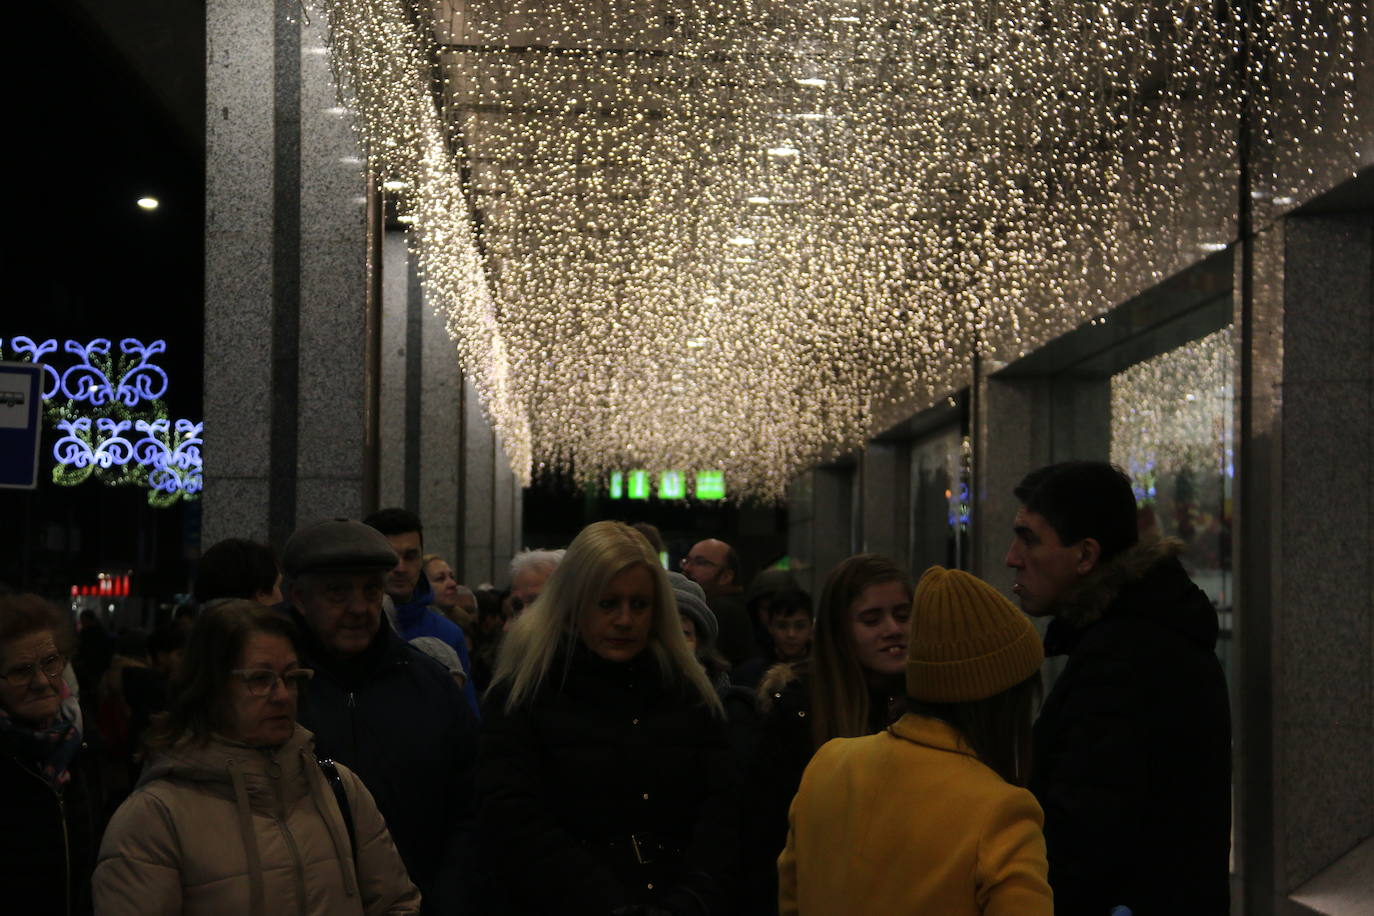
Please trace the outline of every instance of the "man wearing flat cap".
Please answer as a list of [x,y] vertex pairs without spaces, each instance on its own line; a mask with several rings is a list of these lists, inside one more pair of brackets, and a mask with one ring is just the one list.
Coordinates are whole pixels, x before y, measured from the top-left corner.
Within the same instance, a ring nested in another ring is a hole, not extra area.
[[421,889],[425,913],[469,913],[466,862],[471,860],[476,722],[458,686],[448,672],[401,639],[383,622],[382,605],[386,573],[396,565],[396,555],[381,532],[354,520],[328,519],[299,528],[286,543],[282,555],[290,612],[302,634],[303,663],[316,671],[309,692],[302,697],[299,720],[315,734],[319,756],[336,759],[356,771],[375,797],[413,882]]

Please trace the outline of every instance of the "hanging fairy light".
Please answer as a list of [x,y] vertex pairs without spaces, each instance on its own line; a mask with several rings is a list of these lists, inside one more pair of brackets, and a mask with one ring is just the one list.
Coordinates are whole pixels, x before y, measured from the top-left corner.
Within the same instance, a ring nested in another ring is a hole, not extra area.
[[1356,0],[1163,0],[1159,3],[798,0],[792,3],[437,0],[423,22],[403,0],[322,0],[342,92],[358,118],[370,163],[410,218],[428,299],[446,312],[458,354],[522,481],[535,466],[566,469],[588,484],[619,468],[720,468],[735,495],[778,499],[797,470],[862,444],[875,430],[967,381],[974,355],[1009,361],[1234,239],[1238,123],[1247,102],[1254,128],[1245,155],[1263,201],[1300,200],[1326,179],[1303,165],[1301,136],[1319,136],[1332,174],[1357,162],[1356,140],[1374,130],[1355,98],[1366,9]]

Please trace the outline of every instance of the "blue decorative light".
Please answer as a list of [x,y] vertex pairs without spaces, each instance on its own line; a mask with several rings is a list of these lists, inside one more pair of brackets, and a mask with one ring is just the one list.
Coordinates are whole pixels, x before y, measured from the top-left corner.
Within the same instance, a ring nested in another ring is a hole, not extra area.
[[[112,341],[100,338],[86,342],[65,340],[59,351],[76,357],[75,363],[62,370],[51,356],[59,353],[58,341],[16,336],[9,341],[11,351],[41,365],[44,371],[43,398],[60,437],[53,443],[54,483],[71,486],[81,483],[98,470],[116,472],[125,468],[136,475],[101,478],[114,483],[142,483],[149,488],[149,502],[160,507],[200,492],[203,486],[202,422],[167,418],[160,400],[169,386],[165,371],[150,360],[167,349],[164,339],[146,343],[132,337],[119,340],[119,355],[111,355]],[[153,416],[129,416],[131,409],[141,407]],[[90,408],[92,415],[76,414],[79,405]]]

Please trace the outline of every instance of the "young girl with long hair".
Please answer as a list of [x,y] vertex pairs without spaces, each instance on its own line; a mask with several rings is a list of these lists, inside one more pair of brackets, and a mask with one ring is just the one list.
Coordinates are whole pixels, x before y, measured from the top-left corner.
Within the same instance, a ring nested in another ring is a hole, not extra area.
[[813,756],[791,808],[789,837],[778,865],[781,915],[823,916],[853,913],[939,913],[943,916],[1050,916],[1053,910],[1039,804],[1024,786],[1029,771],[1032,717],[1043,653],[1039,637],[1026,617],[990,586],[965,573],[932,566],[917,585],[905,676],[908,711],[888,729],[875,735],[829,741]]
[[831,739],[877,733],[900,715],[904,704],[903,678],[912,600],[911,578],[891,559],[878,554],[856,554],[839,563],[826,578],[818,603],[810,658],[798,663],[778,665],[765,674],[758,691],[763,720],[758,753],[749,766],[743,895],[749,913],[772,913],[777,905],[775,863],[786,839],[788,806],[796,792],[804,770],[816,749]]

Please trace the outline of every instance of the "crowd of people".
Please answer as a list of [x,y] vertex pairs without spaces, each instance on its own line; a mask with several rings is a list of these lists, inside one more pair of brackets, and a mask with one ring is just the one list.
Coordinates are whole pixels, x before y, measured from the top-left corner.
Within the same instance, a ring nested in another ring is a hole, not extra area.
[[[1230,728],[1226,682],[1215,656],[1216,612],[1179,563],[1177,542],[1141,534],[1129,479],[1105,462],[1069,462],[1034,470],[1021,483],[1007,558],[1020,606],[969,572],[934,566],[914,578],[890,557],[859,553],[829,571],[814,601],[787,570],[767,569],[746,583],[734,550],[718,538],[694,543],[676,572],[662,568],[663,543],[652,526],[596,521],[562,550],[525,551],[511,562],[509,589],[460,585],[446,559],[425,552],[421,520],[403,509],[303,525],[280,550],[236,538],[209,547],[196,570],[197,609],[149,633],[106,634],[98,618],[77,622],[38,595],[0,595],[0,893],[22,913],[435,914],[658,916],[891,913],[1103,916],[1229,913]],[[1042,700],[1041,665],[1048,654],[1068,660]],[[1043,638],[1031,618],[1049,618]]]

